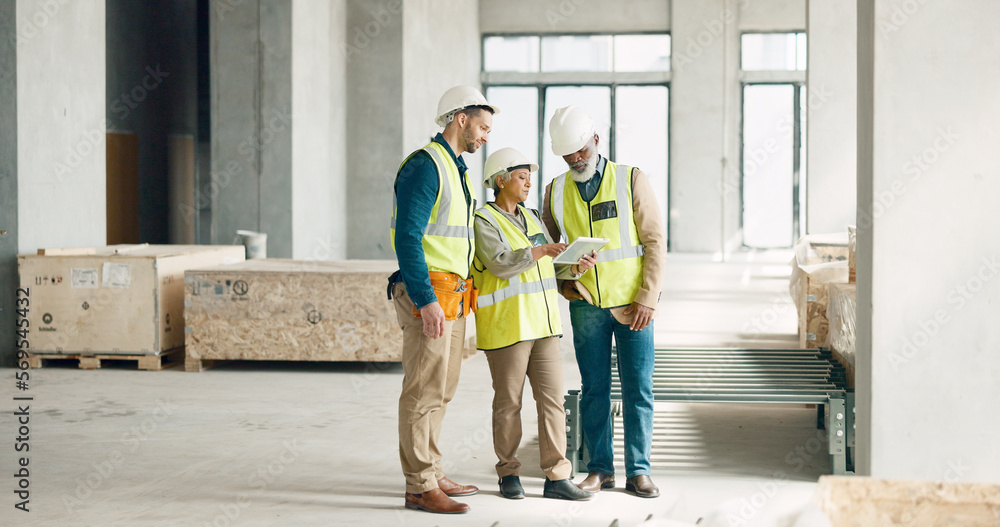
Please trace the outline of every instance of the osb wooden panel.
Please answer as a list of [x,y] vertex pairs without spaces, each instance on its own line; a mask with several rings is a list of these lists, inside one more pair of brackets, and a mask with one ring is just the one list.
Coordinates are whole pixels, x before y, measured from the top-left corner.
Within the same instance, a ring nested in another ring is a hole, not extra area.
[[828,516],[834,527],[871,527],[875,526],[924,527],[994,527],[1000,524],[1000,485],[915,481],[893,481],[854,476],[822,476],[819,481],[817,494],[821,507]]
[[849,284],[833,283],[828,285],[827,317],[829,321],[829,330],[827,344],[831,349],[835,358],[844,366],[847,374],[848,387],[854,388],[854,366],[856,346],[856,288],[856,284]]
[[392,302],[385,298],[386,279],[396,268],[395,261],[306,262],[276,259],[249,261],[222,268],[188,271],[185,281],[185,321],[188,328],[186,344],[189,357],[201,359],[356,361],[400,361],[402,335],[397,322]]

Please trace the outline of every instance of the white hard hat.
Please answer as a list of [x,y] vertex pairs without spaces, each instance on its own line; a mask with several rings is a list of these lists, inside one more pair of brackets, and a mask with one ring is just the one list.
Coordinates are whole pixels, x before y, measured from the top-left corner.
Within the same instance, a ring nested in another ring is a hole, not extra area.
[[529,161],[528,158],[515,149],[507,147],[496,151],[489,155],[485,163],[483,187],[492,189],[495,177],[518,167],[527,167],[530,173],[538,171],[538,165]]
[[576,106],[571,105],[557,109],[550,123],[550,133],[553,153],[558,156],[564,156],[579,151],[596,133],[593,121],[583,110]]
[[484,106],[492,109],[493,114],[497,114],[500,112],[499,108],[493,105],[489,104],[483,95],[479,91],[472,87],[459,85],[449,89],[442,96],[439,101],[437,115],[435,121],[438,125],[443,127],[447,125],[451,120],[450,116],[455,112],[473,106]]

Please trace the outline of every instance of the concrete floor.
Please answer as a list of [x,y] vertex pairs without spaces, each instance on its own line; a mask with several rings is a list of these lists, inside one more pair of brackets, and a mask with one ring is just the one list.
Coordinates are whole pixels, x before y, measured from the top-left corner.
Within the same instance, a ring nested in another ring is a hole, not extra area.
[[[533,405],[526,393],[522,455],[527,499],[514,502],[502,499],[497,493],[490,429],[491,385],[485,357],[479,353],[465,360],[460,388],[445,421],[442,442],[448,476],[457,481],[481,486],[480,494],[465,499],[473,511],[461,516],[443,516],[405,510],[397,452],[396,405],[402,374],[399,365],[278,363],[232,363],[201,373],[136,371],[133,365],[93,371],[57,366],[31,371],[30,513],[3,512],[3,525],[361,525],[580,526],[637,525],[649,517],[692,522],[724,509],[735,515],[725,525],[756,525],[808,502],[818,477],[829,470],[822,437],[814,428],[815,411],[801,406],[657,404],[653,455],[654,479],[663,493],[659,499],[638,499],[619,489],[603,492],[588,502],[573,503],[540,498],[543,475],[539,469]],[[672,255],[656,330],[658,344],[686,346],[796,347],[795,314],[786,290],[790,252],[745,253],[724,264],[703,256]],[[569,338],[562,339],[567,387],[580,385]],[[11,442],[16,433],[9,417],[1,421],[0,439]],[[3,372],[4,400],[10,401],[13,371]],[[1,469],[8,475],[16,470],[9,454],[3,456]],[[14,501],[8,490],[3,505],[10,511]]]

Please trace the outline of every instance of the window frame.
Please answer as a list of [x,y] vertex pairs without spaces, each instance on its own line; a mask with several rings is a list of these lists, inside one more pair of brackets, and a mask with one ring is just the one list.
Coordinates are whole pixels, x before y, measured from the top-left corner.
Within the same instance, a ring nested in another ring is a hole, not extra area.
[[[539,40],[538,72],[491,72],[485,70],[485,39],[492,37],[527,37],[592,36],[620,36],[643,35],[671,36],[671,64],[673,53],[673,40],[670,32],[658,31],[639,31],[635,32],[577,32],[555,33],[522,33],[516,32],[486,33],[481,36],[481,90],[485,95],[489,88],[529,87],[537,89],[537,161],[541,168],[545,155],[546,142],[544,136],[545,122],[546,89],[550,87],[576,87],[593,86],[610,88],[610,136],[608,140],[609,159],[616,159],[616,138],[614,132],[617,120],[616,105],[617,88],[621,86],[663,86],[667,91],[667,132],[668,142],[666,146],[668,159],[665,176],[667,187],[664,219],[669,222],[671,175],[669,163],[672,128],[670,116],[673,99],[670,95],[672,70],[645,72],[615,72],[612,58],[612,72],[581,71],[577,72],[541,72],[543,46]],[[544,185],[538,185],[537,202],[543,207]],[[670,248],[669,225],[665,224],[668,252]],[[485,202],[487,193],[486,189],[481,189],[480,198]]]

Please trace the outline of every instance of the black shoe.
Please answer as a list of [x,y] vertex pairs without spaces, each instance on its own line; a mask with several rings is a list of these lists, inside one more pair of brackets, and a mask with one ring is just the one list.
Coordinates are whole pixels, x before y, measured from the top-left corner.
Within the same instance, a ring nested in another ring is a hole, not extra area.
[[547,498],[574,500],[589,500],[593,495],[593,493],[582,490],[572,483],[571,479],[565,479],[553,481],[546,478],[544,485],[544,489],[543,496]]
[[509,499],[524,499],[524,491],[517,475],[510,475],[502,478],[498,481],[500,490],[502,496]]

